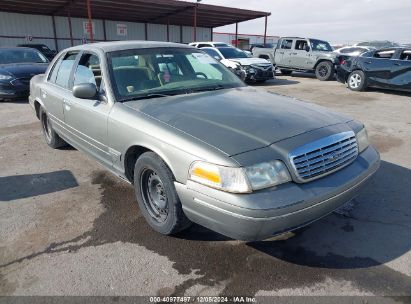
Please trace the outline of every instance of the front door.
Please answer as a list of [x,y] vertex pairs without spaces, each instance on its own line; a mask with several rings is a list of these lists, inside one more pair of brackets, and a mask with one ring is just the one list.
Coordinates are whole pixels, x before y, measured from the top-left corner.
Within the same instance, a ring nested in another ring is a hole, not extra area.
[[411,90],[411,49],[405,49],[401,50],[398,50],[398,54],[395,55],[395,59],[392,59],[393,66],[392,70],[391,79],[391,86],[396,89],[405,90]]
[[[109,152],[107,130],[108,115],[110,111],[111,107],[108,102],[99,100],[99,98],[91,99],[83,99],[77,98],[71,93],[65,97],[64,104],[64,110],[65,122],[74,139],[79,147],[88,152],[100,162],[109,167],[112,165],[112,160]],[[102,80],[101,62],[97,54],[87,53],[83,53],[75,69],[72,82],[73,86],[83,83],[92,83],[96,85],[98,91],[102,92],[104,84]]]
[[366,73],[368,80],[372,85],[376,85],[383,88],[389,88],[390,86],[394,64],[392,58],[395,53],[395,49],[387,50],[376,51],[373,56],[364,60],[363,65],[364,72]]
[[309,69],[310,67],[310,63],[309,65],[311,55],[309,51],[310,51],[310,48],[307,40],[296,40],[291,57],[291,62],[293,66],[302,69]]

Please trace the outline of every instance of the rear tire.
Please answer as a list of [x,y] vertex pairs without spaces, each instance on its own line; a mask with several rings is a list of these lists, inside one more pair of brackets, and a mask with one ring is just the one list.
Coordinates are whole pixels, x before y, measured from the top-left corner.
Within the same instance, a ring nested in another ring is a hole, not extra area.
[[347,79],[347,85],[350,90],[355,91],[363,91],[366,89],[367,85],[366,77],[364,73],[360,70],[356,70],[351,73],[350,74]]
[[291,75],[292,74],[292,70],[282,69],[280,69],[282,75],[286,75],[284,76]]
[[334,65],[329,61],[321,61],[316,67],[315,72],[316,78],[322,81],[326,81],[331,80],[334,76]]
[[134,176],[134,185],[136,197],[141,211],[149,225],[156,231],[165,235],[171,235],[179,232],[187,228],[191,225],[191,221],[186,217],[182,209],[182,206],[174,185],[174,178],[172,172],[160,157],[156,154],[152,152],[146,152],[139,157],[135,163]]
[[60,137],[54,130],[52,126],[51,122],[46,112],[43,108],[40,108],[40,120],[42,128],[43,135],[46,142],[51,148],[56,149],[67,145],[67,143],[62,139]]

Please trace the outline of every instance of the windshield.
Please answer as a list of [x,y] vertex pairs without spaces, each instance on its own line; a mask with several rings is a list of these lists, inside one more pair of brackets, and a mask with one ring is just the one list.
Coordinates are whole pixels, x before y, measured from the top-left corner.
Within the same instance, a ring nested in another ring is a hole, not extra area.
[[151,49],[137,49],[112,52],[108,54],[108,60],[113,89],[118,101],[123,101],[142,98],[150,98],[153,96],[186,94],[196,92],[244,86],[243,82],[233,73],[217,61],[208,55],[198,50],[179,48],[155,48]]
[[312,51],[318,51],[331,52],[334,50],[328,42],[319,40],[312,39],[310,40],[311,46]]
[[21,49],[15,48],[17,49],[6,49],[0,50],[0,64],[23,63],[47,63],[48,61],[41,53],[35,50],[29,49]]
[[244,58],[248,58],[248,56],[242,51],[235,48],[229,47],[225,48],[218,48],[218,49],[226,59]]

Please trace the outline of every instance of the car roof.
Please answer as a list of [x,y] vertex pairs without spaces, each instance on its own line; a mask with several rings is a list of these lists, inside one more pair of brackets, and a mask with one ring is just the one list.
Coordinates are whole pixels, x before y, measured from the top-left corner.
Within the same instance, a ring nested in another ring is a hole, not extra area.
[[78,50],[99,50],[105,52],[110,52],[124,50],[133,49],[156,48],[168,47],[179,48],[188,48],[195,49],[194,47],[183,44],[177,43],[166,42],[150,41],[145,41],[131,40],[129,41],[124,41],[102,42],[79,45],[80,46],[71,47],[65,50],[71,51]]
[[22,46],[20,47],[0,47],[0,50],[11,50],[11,51],[15,50],[19,50],[24,49],[37,51],[36,49],[29,47]]

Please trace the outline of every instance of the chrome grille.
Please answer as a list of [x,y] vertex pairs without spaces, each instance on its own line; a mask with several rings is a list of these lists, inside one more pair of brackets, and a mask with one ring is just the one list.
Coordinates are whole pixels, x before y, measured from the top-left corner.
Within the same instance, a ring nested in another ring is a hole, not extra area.
[[338,170],[354,161],[358,155],[358,150],[356,138],[354,132],[350,131],[329,136],[300,147],[290,153],[290,160],[299,181],[306,182],[326,175]]

